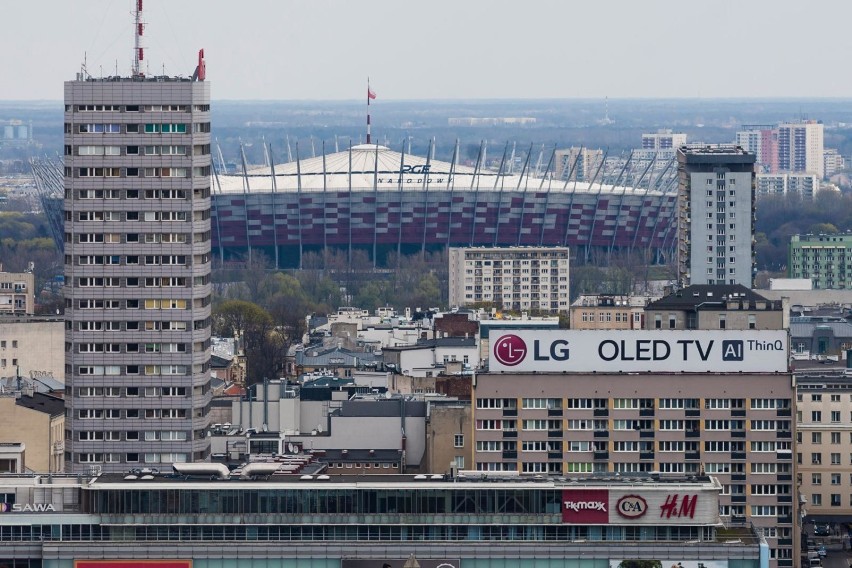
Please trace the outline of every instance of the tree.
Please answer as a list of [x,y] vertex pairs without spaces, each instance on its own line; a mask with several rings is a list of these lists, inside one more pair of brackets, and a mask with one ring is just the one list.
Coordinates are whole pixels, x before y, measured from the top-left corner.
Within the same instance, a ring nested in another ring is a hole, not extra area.
[[246,383],[250,385],[260,382],[265,378],[276,378],[279,370],[283,367],[283,356],[281,352],[283,345],[282,338],[275,328],[272,316],[265,310],[256,304],[242,300],[227,300],[218,305],[214,310],[213,317],[214,329],[217,334],[225,337],[232,336],[240,340],[246,357]]

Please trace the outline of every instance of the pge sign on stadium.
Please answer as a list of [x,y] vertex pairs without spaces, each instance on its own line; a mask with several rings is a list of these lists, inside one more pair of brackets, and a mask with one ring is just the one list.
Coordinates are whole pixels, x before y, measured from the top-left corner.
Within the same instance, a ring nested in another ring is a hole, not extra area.
[[781,330],[724,330],[714,331],[606,330],[493,330],[489,371],[494,372],[587,372],[609,373],[630,372],[760,372],[786,372],[788,368],[788,332]]

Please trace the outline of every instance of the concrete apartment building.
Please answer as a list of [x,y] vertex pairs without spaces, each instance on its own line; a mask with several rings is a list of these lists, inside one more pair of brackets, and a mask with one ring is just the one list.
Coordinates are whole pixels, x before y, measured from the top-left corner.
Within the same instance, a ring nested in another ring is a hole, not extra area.
[[815,120],[806,120],[799,122],[782,123],[777,128],[778,170],[790,172],[807,172],[816,174],[821,180],[824,176],[824,124]]
[[676,150],[687,143],[687,135],[684,133],[676,133],[669,129],[660,129],[655,133],[648,133],[642,134],[642,143],[641,148],[646,151],[650,150],[663,154],[668,157],[674,157]]
[[726,329],[735,330],[775,330],[786,329],[789,324],[788,308],[782,300],[771,301],[741,285],[695,285],[686,287],[648,304],[645,310],[645,329],[702,330]]
[[20,376],[29,380],[49,379],[64,380],[65,374],[65,321],[58,317],[0,317],[0,377],[7,378]]
[[755,211],[755,156],[739,147],[718,145],[714,146],[683,146],[677,151],[679,181],[678,190],[678,281],[682,287],[691,284],[740,284],[751,288],[755,262],[752,242],[754,231],[753,222]]
[[82,78],[65,83],[65,247],[66,355],[70,437],[66,447],[66,461],[71,471],[84,471],[95,465],[105,471],[125,471],[131,467],[166,467],[169,463],[209,459],[210,443],[205,437],[210,401],[211,228],[210,219],[210,85],[202,80],[174,77],[149,77],[139,74],[130,77]]
[[796,373],[797,391],[796,435],[797,439],[796,457],[798,482],[802,503],[802,512],[808,519],[825,522],[847,522],[852,512],[852,417],[852,376],[811,369]]
[[35,313],[34,294],[34,276],[33,272],[15,273],[0,272],[0,315],[14,314],[15,315],[31,315]]
[[553,314],[569,312],[569,249],[565,247],[492,247],[458,248],[449,248],[449,302],[451,306],[463,306],[488,302],[499,310],[544,312]]
[[756,156],[757,171],[763,173],[809,173],[817,175],[820,180],[826,175],[824,147],[824,127],[822,123],[812,120],[777,124],[753,125],[744,125],[736,134],[735,143],[746,151]]
[[62,399],[25,389],[26,390],[0,394],[0,444],[23,444],[24,448],[23,466],[28,470],[40,473],[60,473],[64,472],[65,412],[65,404]]
[[797,195],[806,200],[814,200],[820,188],[820,181],[816,174],[808,173],[758,173],[756,177],[756,187],[757,195],[774,195],[778,196],[791,195]]
[[645,320],[645,307],[651,299],[651,296],[594,294],[582,294],[570,306],[570,329],[643,329]]
[[[623,477],[636,473],[714,475],[724,485],[719,509],[724,523],[750,522],[764,530],[771,550],[771,566],[792,566],[798,555],[797,496],[794,481],[793,436],[796,396],[791,374],[787,370],[787,343],[784,331],[542,331],[526,332],[513,330],[493,339],[488,373],[478,373],[473,391],[473,469],[484,471],[512,471],[570,476],[594,473],[618,473]],[[721,344],[730,341],[739,346],[735,357],[728,357]]]
[[582,181],[591,182],[595,177],[603,163],[603,151],[599,149],[591,149],[583,147],[572,147],[565,149],[556,149],[554,157],[554,177],[559,180]]
[[807,278],[812,281],[813,289],[852,289],[852,233],[844,234],[792,235],[788,250],[788,277],[793,278]]

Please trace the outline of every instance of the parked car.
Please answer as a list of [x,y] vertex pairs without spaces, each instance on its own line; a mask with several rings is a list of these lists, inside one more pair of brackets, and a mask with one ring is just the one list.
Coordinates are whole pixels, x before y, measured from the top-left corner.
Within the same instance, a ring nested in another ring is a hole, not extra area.
[[829,536],[831,531],[830,532],[830,527],[827,523],[822,525],[816,524],[814,530],[814,534],[817,536]]
[[820,545],[817,550],[817,553],[820,558],[823,558],[827,556],[827,550],[825,546],[826,545]]

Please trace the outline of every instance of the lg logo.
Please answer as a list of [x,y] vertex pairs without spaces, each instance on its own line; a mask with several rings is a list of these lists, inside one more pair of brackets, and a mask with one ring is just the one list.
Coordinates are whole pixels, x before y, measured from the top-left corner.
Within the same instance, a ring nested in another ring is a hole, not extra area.
[[506,366],[514,366],[520,363],[525,358],[527,351],[527,347],[524,341],[516,335],[504,335],[498,339],[493,350],[495,358],[497,361]]

